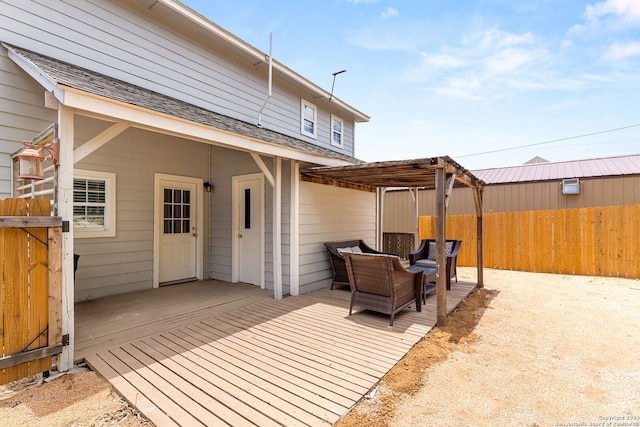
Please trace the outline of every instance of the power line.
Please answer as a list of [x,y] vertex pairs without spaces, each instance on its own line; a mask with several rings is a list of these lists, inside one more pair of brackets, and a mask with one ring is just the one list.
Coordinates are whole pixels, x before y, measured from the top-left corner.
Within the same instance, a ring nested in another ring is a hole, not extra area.
[[590,136],[612,132],[631,128],[640,126],[640,124],[633,125],[617,128],[580,135],[558,139],[535,143],[518,146],[514,147],[505,148],[482,152],[471,154],[455,156],[457,158],[476,156],[481,155],[507,151],[536,146],[558,142],[581,138]]

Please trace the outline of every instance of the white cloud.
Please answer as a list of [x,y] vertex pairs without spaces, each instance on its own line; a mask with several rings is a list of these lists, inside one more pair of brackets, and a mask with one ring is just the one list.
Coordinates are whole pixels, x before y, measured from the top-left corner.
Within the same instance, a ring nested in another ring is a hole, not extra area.
[[512,34],[496,29],[491,29],[486,31],[482,35],[482,40],[479,46],[484,49],[494,49],[519,45],[522,44],[530,44],[534,43],[534,36],[529,32],[522,34]]
[[431,90],[443,96],[471,99],[491,99],[500,98],[510,91],[537,88],[546,84],[540,76],[543,72],[548,55],[547,50],[536,45],[534,35],[529,32],[519,34],[507,32],[493,28],[478,33],[465,35],[458,46],[446,46],[432,52],[421,52],[421,63],[409,68],[404,75],[405,80],[420,82],[430,82]]
[[388,7],[381,15],[383,19],[390,19],[394,17],[398,16],[399,13],[398,10],[391,7]]
[[640,56],[640,42],[634,42],[619,43],[615,43],[608,48],[603,57],[610,60],[620,60],[628,58],[634,56]]
[[637,0],[608,0],[601,2],[586,6],[585,15],[588,20],[594,20],[611,15],[618,17],[625,21],[631,22],[640,21],[640,2]]

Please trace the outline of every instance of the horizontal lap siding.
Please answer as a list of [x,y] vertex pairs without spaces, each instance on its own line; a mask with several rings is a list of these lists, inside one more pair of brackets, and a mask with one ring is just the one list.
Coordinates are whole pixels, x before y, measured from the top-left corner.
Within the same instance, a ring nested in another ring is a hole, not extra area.
[[[267,96],[268,84],[267,60],[257,65],[255,59],[243,59],[222,47],[218,40],[212,41],[194,32],[193,24],[181,25],[166,19],[135,2],[90,1],[66,3],[36,0],[27,2],[0,2],[0,40],[66,61],[228,116],[251,123],[258,123],[258,112]],[[307,98],[312,102],[315,95],[285,84],[275,72],[273,95],[262,113],[264,126],[275,131],[330,148],[330,114],[340,115],[340,111],[320,111],[319,140],[300,135],[300,98]],[[340,151],[353,156],[354,121],[342,116],[345,121],[345,148]]]
[[300,282],[301,292],[307,292],[329,284],[332,277],[332,272],[323,242],[359,239],[365,240],[371,246],[376,247],[376,198],[375,193],[353,190],[306,182],[300,182]]
[[[116,173],[116,196],[117,214],[116,237],[102,238],[78,238],[74,239],[74,252],[80,255],[79,265],[76,277],[75,300],[89,299],[112,294],[150,288],[153,280],[154,198],[154,176],[155,172],[184,176],[197,177],[208,181],[208,149],[206,145],[134,129],[129,129],[78,163],[75,168]],[[76,146],[80,145],[97,133],[105,124],[96,120],[77,117]],[[205,195],[204,216],[208,216],[207,200]],[[205,247],[205,261],[208,248]]]
[[6,49],[0,46],[0,200],[11,196],[11,154],[21,148],[21,141],[31,139],[46,128],[57,119],[56,111],[44,108],[44,93],[42,87],[24,73],[8,58]]

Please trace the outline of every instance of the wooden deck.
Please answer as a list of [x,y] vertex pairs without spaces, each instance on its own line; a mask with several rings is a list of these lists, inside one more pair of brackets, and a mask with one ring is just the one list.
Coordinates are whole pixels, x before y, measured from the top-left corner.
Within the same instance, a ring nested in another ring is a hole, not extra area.
[[[76,304],[76,359],[85,359],[90,366],[110,381],[123,396],[157,426],[331,426],[372,388],[436,323],[435,296],[429,297],[420,314],[412,306],[397,315],[393,327],[389,327],[389,317],[364,310],[348,317],[349,292],[344,290],[324,290],[276,301],[271,293],[252,286],[215,281],[203,281],[93,300]],[[447,296],[450,311],[473,290],[475,283],[462,282],[453,284]]]

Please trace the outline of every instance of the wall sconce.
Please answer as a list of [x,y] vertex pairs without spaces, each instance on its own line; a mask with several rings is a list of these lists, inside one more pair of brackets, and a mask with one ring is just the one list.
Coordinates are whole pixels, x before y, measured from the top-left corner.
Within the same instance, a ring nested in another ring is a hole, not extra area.
[[209,182],[204,182],[204,184],[203,185],[206,192],[211,192],[213,188],[213,185]]
[[[23,142],[23,144],[26,148],[16,156],[18,159],[18,177],[22,179],[42,180],[44,177],[42,170],[42,161],[46,159],[50,160],[56,166],[58,162],[58,140],[54,139],[48,143],[41,146],[37,146],[30,142]],[[45,158],[40,152],[39,150],[46,150],[51,155]]]

